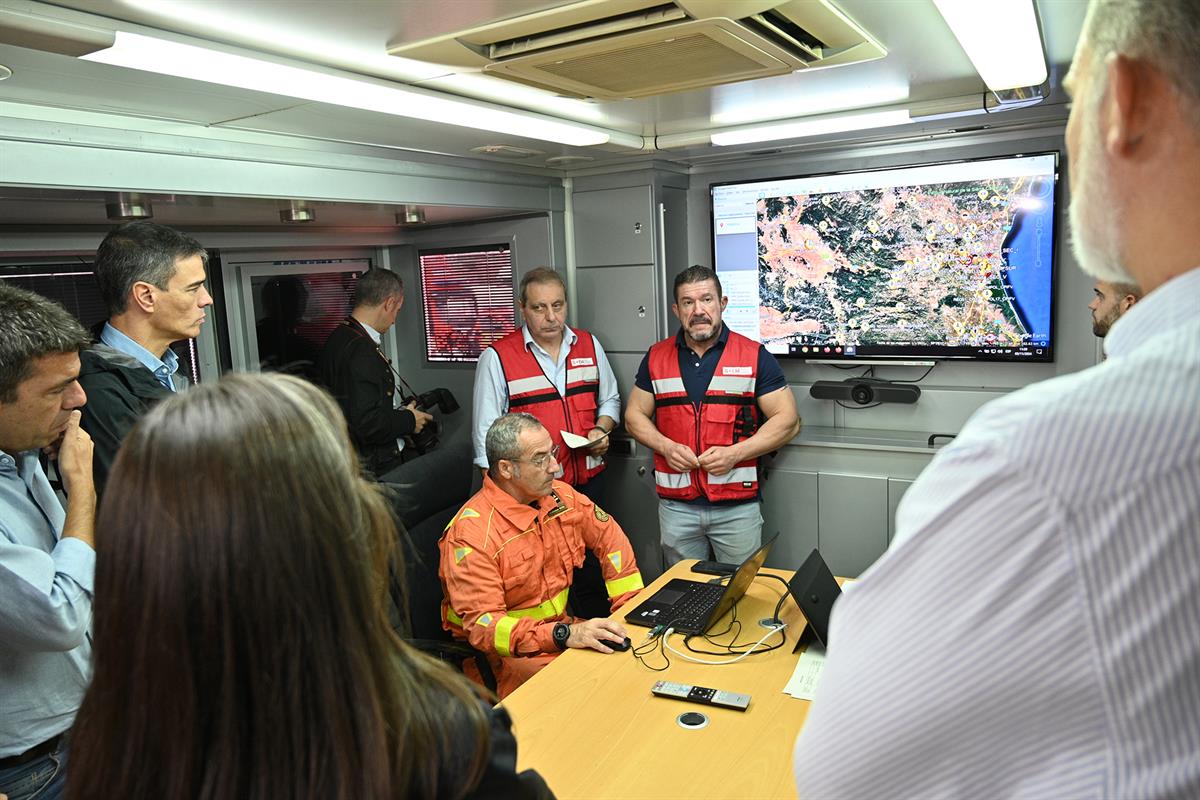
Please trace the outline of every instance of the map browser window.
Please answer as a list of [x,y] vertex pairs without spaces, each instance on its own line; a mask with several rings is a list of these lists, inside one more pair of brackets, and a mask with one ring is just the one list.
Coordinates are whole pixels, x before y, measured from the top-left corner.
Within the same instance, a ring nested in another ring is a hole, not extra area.
[[712,185],[714,264],[730,303],[723,317],[732,329],[762,342],[774,354],[815,359],[870,359],[943,358],[1006,361],[1051,361],[1058,153],[1046,153],[877,170]]

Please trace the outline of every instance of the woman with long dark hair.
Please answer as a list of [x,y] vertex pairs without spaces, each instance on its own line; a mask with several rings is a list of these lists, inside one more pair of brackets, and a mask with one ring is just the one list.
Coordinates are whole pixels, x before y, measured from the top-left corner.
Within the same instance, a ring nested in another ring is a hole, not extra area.
[[341,413],[331,398],[301,379],[280,375],[232,375],[164,402],[147,415],[125,440],[111,476],[98,519],[94,612],[94,675],[72,732],[68,793],[73,800],[191,798],[218,800],[513,797],[550,797],[536,772],[515,773],[515,747],[504,712],[487,708],[466,679],[401,642],[387,622],[384,606],[389,560],[394,554],[395,527],[377,486],[361,477]]

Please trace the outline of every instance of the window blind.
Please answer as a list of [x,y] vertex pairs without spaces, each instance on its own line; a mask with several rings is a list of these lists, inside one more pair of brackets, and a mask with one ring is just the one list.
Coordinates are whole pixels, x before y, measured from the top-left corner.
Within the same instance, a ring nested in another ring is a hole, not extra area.
[[427,361],[435,362],[475,362],[485,348],[514,329],[513,269],[509,244],[421,251],[419,255],[421,276]]

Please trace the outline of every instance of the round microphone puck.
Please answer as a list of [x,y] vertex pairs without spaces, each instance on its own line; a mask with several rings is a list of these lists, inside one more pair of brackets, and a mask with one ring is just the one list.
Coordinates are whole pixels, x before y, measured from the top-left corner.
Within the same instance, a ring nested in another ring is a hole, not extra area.
[[697,712],[687,712],[680,714],[677,718],[677,724],[686,729],[700,729],[706,727],[709,721],[708,717],[704,714]]

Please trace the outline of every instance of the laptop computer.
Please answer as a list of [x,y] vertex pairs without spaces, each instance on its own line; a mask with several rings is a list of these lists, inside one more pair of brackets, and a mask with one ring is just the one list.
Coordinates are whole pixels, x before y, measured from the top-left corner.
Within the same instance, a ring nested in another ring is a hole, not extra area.
[[815,639],[823,649],[827,647],[830,616],[833,605],[841,594],[841,590],[834,577],[817,549],[814,549],[804,563],[796,572],[788,583],[789,592],[798,605],[808,624],[804,634],[797,638],[793,653],[803,644],[809,644]]
[[663,625],[685,635],[694,635],[703,633],[724,616],[745,593],[757,575],[778,535],[776,534],[743,562],[725,585],[682,579],[673,579],[628,614],[624,621],[633,624],[648,627]]

